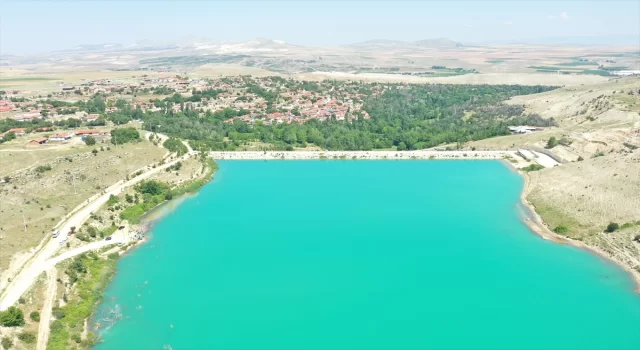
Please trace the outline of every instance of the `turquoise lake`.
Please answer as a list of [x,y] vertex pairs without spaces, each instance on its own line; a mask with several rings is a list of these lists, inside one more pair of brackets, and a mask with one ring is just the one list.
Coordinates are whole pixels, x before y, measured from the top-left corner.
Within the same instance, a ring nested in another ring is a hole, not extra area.
[[98,350],[155,349],[634,349],[640,349],[640,297],[633,292],[633,282],[622,269],[583,250],[542,240],[524,225],[519,199],[524,180],[500,161],[315,161],[222,161],[213,181],[156,224],[149,241],[121,259],[117,275],[107,290],[101,310],[119,304],[126,318],[100,334],[104,342],[94,347]]

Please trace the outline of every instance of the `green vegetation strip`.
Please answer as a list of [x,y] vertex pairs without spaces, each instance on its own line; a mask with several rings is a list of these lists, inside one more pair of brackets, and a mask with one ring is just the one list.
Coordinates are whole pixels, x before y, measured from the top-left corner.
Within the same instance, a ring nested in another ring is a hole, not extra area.
[[142,216],[149,211],[165,201],[187,193],[195,193],[208,182],[212,179],[215,172],[218,168],[217,164],[211,159],[207,158],[202,160],[208,172],[200,179],[192,180],[185,182],[171,190],[168,185],[154,180],[144,181],[136,186],[135,190],[142,195],[143,201],[126,208],[120,214],[121,219],[126,220],[130,223],[135,224],[139,223]]
[[94,253],[86,253],[75,258],[65,272],[72,282],[75,278],[77,282],[76,291],[69,299],[68,304],[60,308],[53,308],[56,319],[51,325],[51,331],[47,346],[47,350],[64,350],[74,348],[88,349],[96,342],[96,336],[90,331],[86,340],[81,340],[81,334],[84,328],[84,320],[90,317],[93,311],[103,299],[103,293],[108,284],[115,274],[116,270],[116,260],[112,257],[108,259],[101,259]]

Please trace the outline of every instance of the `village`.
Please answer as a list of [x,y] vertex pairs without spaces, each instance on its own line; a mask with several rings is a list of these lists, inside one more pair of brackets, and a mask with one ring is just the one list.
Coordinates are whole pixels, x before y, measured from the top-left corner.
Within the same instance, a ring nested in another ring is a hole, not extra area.
[[[161,101],[168,100],[174,103],[164,111],[175,112],[189,110],[201,113],[221,111],[231,109],[237,112],[236,117],[249,124],[259,121],[266,125],[288,123],[304,123],[312,119],[323,121],[333,118],[340,121],[362,118],[369,119],[368,113],[361,109],[364,96],[374,96],[383,92],[385,88],[381,84],[373,91],[359,92],[356,86],[326,83],[299,83],[272,77],[262,78],[240,77],[216,79],[191,79],[179,76],[149,77],[144,76],[135,84],[120,82],[109,79],[100,79],[87,82],[77,86],[71,86],[59,82],[60,91],[50,93],[45,96],[32,94],[28,91],[12,90],[1,92],[0,109],[0,118],[21,122],[29,122],[40,119],[56,122],[73,118],[88,123],[94,122],[104,115],[117,112],[123,108],[122,104],[117,105],[116,101],[124,99],[132,110],[159,112],[166,106]],[[83,107],[81,101],[86,101],[95,96],[100,96],[107,102],[102,110],[92,110]],[[232,123],[235,118],[229,118],[224,122]],[[18,136],[22,130],[13,130]]]

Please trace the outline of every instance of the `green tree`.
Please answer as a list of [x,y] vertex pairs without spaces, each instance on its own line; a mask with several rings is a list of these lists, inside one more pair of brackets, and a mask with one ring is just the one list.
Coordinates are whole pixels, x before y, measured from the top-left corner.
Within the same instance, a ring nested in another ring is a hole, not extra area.
[[30,313],[30,318],[32,321],[39,322],[40,318],[40,315],[38,311],[34,311]]
[[620,228],[620,225],[618,223],[612,222],[608,224],[606,229],[605,231],[609,233],[610,233],[614,232]]
[[136,188],[140,193],[144,194],[148,194],[153,196],[163,194],[169,189],[168,185],[154,180],[149,180],[147,181],[142,181]]
[[14,306],[10,306],[7,310],[0,312],[0,325],[7,327],[12,327],[21,326],[25,324],[24,316],[23,311],[18,308]]
[[560,225],[556,227],[552,230],[556,233],[561,234],[567,233],[569,231],[568,227],[563,225]]
[[120,145],[126,143],[132,142],[136,142],[140,140],[140,136],[139,131],[135,129],[130,127],[124,128],[119,128],[111,130],[111,141],[113,144]]
[[556,139],[557,138],[553,136],[551,137],[550,137],[547,143],[546,148],[550,149],[556,147],[559,143],[560,142]]
[[85,144],[89,146],[92,146],[96,144],[96,139],[92,136],[86,136],[84,140]]

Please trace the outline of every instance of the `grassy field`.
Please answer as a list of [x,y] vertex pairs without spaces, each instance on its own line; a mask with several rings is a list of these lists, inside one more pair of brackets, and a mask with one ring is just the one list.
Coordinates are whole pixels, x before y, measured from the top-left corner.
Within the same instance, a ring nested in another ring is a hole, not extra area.
[[9,82],[20,82],[39,81],[43,81],[56,80],[59,78],[47,77],[14,77],[10,78],[4,77],[0,77],[0,83]]
[[[114,147],[107,144],[98,143],[94,146],[86,146],[82,143],[74,142],[49,149],[33,149],[26,145],[30,138],[21,137],[0,147],[0,176],[10,178],[9,182],[0,184],[0,191],[3,199],[0,209],[0,234],[3,248],[0,257],[0,268],[7,268],[13,254],[37,245],[58,221],[63,216],[87,198],[146,165],[160,160],[166,151],[146,141]],[[91,153],[96,148],[97,154]]]

